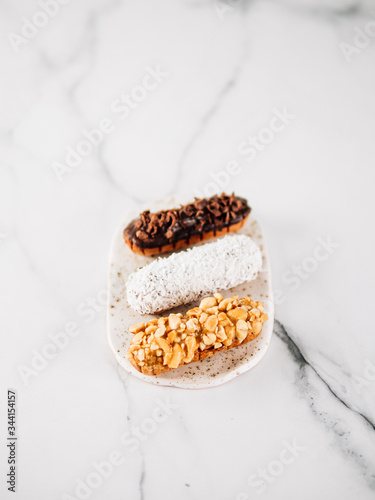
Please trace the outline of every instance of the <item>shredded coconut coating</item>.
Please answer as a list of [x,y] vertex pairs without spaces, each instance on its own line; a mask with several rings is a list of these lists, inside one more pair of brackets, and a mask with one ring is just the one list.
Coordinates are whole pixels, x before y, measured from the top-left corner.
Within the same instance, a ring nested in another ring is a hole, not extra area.
[[229,235],[214,242],[195,247],[169,256],[165,258],[159,258],[130,275],[126,285],[128,302],[131,307],[142,314],[151,314],[167,310],[182,304],[191,302],[207,295],[231,288],[244,282],[254,280],[262,268],[262,258],[260,250],[250,237],[243,235]]

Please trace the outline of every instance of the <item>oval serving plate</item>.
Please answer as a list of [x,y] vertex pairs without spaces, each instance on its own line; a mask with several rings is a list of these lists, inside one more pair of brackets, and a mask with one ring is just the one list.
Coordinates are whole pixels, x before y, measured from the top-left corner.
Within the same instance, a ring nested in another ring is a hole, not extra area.
[[[231,234],[244,234],[249,236],[257,243],[261,250],[263,259],[263,270],[255,280],[221,292],[224,297],[229,297],[235,295],[242,297],[248,295],[255,300],[261,300],[264,304],[264,309],[269,318],[264,325],[260,336],[244,345],[228,350],[205,359],[157,376],[147,376],[137,371],[126,358],[126,354],[132,335],[128,330],[131,325],[144,321],[146,322],[158,315],[142,315],[131,309],[126,300],[126,289],[125,285],[129,274],[149,263],[157,257],[147,257],[135,254],[130,249],[123,240],[123,229],[146,208],[155,211],[177,207],[188,202],[173,197],[155,202],[144,207],[140,207],[127,213],[113,240],[110,253],[108,290],[109,294],[107,315],[108,333],[108,341],[119,364],[129,373],[147,382],[163,386],[170,386],[188,389],[197,389],[218,386],[253,368],[263,357],[268,348],[273,330],[274,314],[270,267],[267,253],[265,240],[260,226],[251,215],[245,225],[237,232]],[[177,307],[165,313],[180,312],[184,314],[189,309],[198,305],[199,301]],[[163,258],[170,254],[162,254]]]

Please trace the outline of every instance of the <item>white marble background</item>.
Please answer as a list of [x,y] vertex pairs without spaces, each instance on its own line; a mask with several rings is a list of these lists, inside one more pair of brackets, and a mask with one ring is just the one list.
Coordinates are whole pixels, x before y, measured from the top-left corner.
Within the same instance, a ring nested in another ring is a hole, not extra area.
[[[69,1],[43,26],[21,39],[25,25],[42,7],[35,0],[1,0],[0,153],[1,387],[1,498],[52,500],[73,498],[151,500],[358,499],[374,499],[375,483],[375,355],[372,299],[375,274],[374,256],[375,50],[375,3],[356,0],[179,0],[93,0]],[[237,161],[242,173],[225,180],[225,189],[247,197],[268,238],[274,281],[278,296],[273,342],[265,359],[254,369],[222,387],[201,391],[186,391],[155,387],[128,376],[117,366],[106,342],[105,308],[100,304],[101,291],[106,288],[107,260],[111,238],[126,211],[135,204],[173,193],[192,193],[210,188],[213,174],[223,171],[229,161]],[[18,480],[16,496],[6,491],[6,388],[17,389]],[[111,120],[113,131],[59,182],[53,166],[65,162],[66,146],[76,147],[83,138],[82,130],[97,128],[103,118]],[[121,94],[135,94],[149,67],[158,67],[168,74],[123,120],[111,107]],[[276,112],[285,109],[294,117],[250,162],[237,150],[247,137],[263,134]],[[31,373],[33,360],[70,321],[80,332]],[[174,406],[157,424],[159,400]],[[94,465],[110,459],[117,461],[98,475]],[[334,243],[329,252],[319,249],[322,240]],[[297,444],[294,456],[287,448]]]

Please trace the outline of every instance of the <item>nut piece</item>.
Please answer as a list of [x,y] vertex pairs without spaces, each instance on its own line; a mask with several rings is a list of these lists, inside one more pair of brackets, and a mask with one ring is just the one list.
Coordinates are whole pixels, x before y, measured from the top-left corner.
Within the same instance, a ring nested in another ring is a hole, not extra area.
[[166,340],[161,337],[157,337],[155,340],[158,345],[165,353],[166,354],[172,354],[172,348],[168,343]]
[[248,331],[246,330],[248,330],[247,323],[243,320],[239,320],[236,325],[236,329],[237,331],[242,330]]
[[241,343],[246,337],[248,333],[248,327],[246,322],[242,320],[239,320],[236,325],[236,336]]
[[208,335],[203,335],[203,341],[205,345],[212,345],[215,341],[216,343],[216,335],[211,333],[206,334]]
[[162,326],[158,326],[160,327],[155,331],[155,337],[161,337],[165,334],[166,328],[163,324]]
[[191,362],[194,356],[194,353],[197,347],[197,343],[194,335],[191,335],[186,338],[185,342],[187,347],[187,354],[185,358],[184,357],[184,362],[187,363]]
[[233,324],[231,320],[228,317],[226,313],[222,312],[221,311],[218,315],[219,324],[223,326],[231,325]]
[[202,324],[206,321],[209,316],[206,312],[203,312],[200,317],[199,319],[199,323]]
[[240,343],[244,341],[243,340],[247,337],[248,333],[246,330],[238,330],[236,336]]
[[231,298],[227,298],[223,300],[219,303],[219,307],[218,305],[220,311],[225,311],[227,307],[228,306],[230,305],[233,299]]
[[252,325],[252,330],[254,334],[259,334],[261,332],[262,328],[262,323],[257,321],[254,321]]
[[254,316],[258,317],[260,316],[260,312],[259,309],[255,308],[254,308],[250,310],[250,314],[254,315]]
[[176,331],[172,331],[168,333],[167,337],[169,342],[173,343],[173,341],[175,341],[177,336],[177,332]]
[[223,341],[223,343],[225,346],[229,346],[231,345],[235,335],[235,327],[233,326],[226,326],[225,328],[225,332],[227,336],[227,339]]
[[192,332],[196,330],[197,326],[193,320],[191,319],[189,319],[186,323],[187,328],[191,331],[192,331]]
[[247,319],[247,311],[244,309],[240,307],[239,307],[232,309],[227,312],[227,315],[232,321],[245,320]]
[[129,330],[130,333],[137,333],[144,329],[145,327],[145,323],[143,322],[130,327]]
[[205,297],[201,302],[199,307],[203,310],[213,307],[217,305],[217,302],[215,298],[213,297]]
[[141,361],[143,361],[145,357],[145,353],[144,349],[140,349],[137,351],[138,359]]
[[215,307],[212,307],[206,310],[207,313],[210,314],[214,314],[218,312],[218,306],[213,306]]
[[204,325],[206,329],[210,332],[214,332],[218,324],[218,319],[216,316],[212,315],[207,320]]
[[157,330],[157,326],[152,324],[150,325],[145,329],[145,333],[148,334],[150,334],[156,331]]
[[168,366],[168,367],[173,369],[178,367],[183,357],[183,351],[180,345],[179,344],[175,344],[173,348],[173,354],[172,359],[169,361]]
[[135,334],[132,340],[132,343],[135,344],[140,343],[144,335],[144,332],[140,332],[136,334]]
[[223,341],[227,339],[227,334],[226,336],[225,330],[223,326],[219,326],[218,329],[218,331],[216,335],[218,340],[221,341]]
[[193,316],[198,317],[202,312],[200,308],[196,307],[197,308],[190,309],[186,314],[187,317]]
[[174,314],[170,314],[169,318],[169,325],[172,330],[174,330],[178,328],[180,326],[181,322],[181,318],[178,316]]

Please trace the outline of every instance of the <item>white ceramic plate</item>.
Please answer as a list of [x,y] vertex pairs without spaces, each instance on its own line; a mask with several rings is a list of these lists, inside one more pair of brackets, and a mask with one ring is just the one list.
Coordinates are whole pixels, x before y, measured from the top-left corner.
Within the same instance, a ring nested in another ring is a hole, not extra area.
[[[146,208],[155,211],[176,207],[189,201],[173,198],[168,198],[144,207],[139,207],[131,212],[127,213],[113,240],[110,254],[109,283],[109,296],[107,317],[108,321],[108,340],[117,360],[126,371],[143,380],[153,384],[191,389],[197,389],[218,386],[253,368],[263,357],[269,346],[273,328],[274,314],[270,267],[264,238],[261,228],[255,219],[250,216],[246,224],[238,233],[249,235],[258,245],[262,251],[263,261],[263,270],[255,280],[221,292],[224,297],[239,295],[240,297],[249,295],[255,300],[261,300],[269,319],[264,325],[261,335],[256,339],[244,345],[218,354],[203,360],[157,376],[146,376],[136,370],[126,358],[126,354],[132,335],[128,330],[129,326],[144,321],[148,321],[155,316],[141,315],[127,305],[125,284],[130,273],[152,261],[155,257],[147,257],[134,254],[124,242],[123,237],[123,229]],[[199,301],[178,307],[168,312],[185,312],[192,307],[198,305]]]

